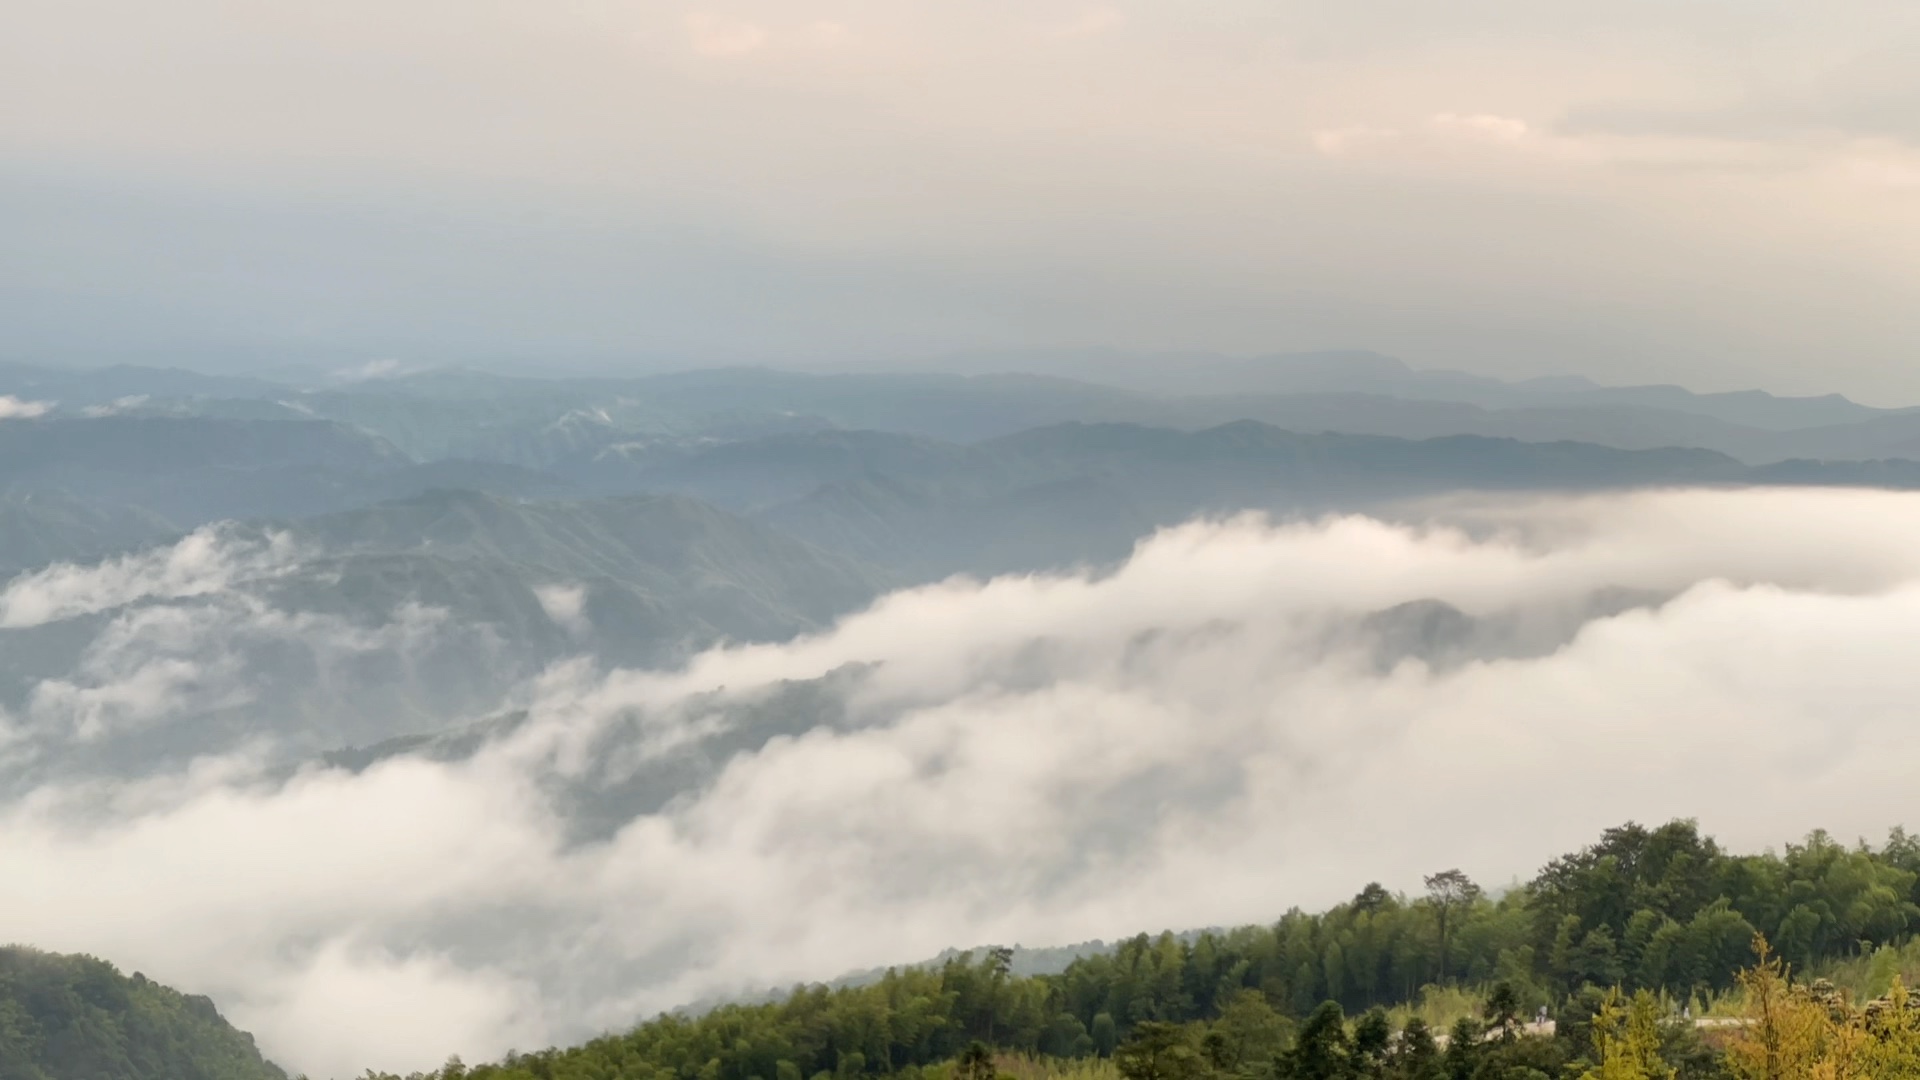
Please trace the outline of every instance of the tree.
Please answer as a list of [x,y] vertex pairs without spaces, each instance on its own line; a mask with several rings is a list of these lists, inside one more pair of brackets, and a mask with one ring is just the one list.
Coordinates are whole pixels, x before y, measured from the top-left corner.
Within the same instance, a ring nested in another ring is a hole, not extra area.
[[1229,996],[1212,1031],[1224,1039],[1226,1056],[1231,1067],[1253,1064],[1264,1065],[1272,1061],[1286,1043],[1291,1023],[1275,1011],[1259,991],[1244,988]]
[[1344,997],[1345,983],[1347,974],[1345,952],[1338,940],[1333,940],[1327,944],[1323,957],[1323,968],[1327,995],[1329,999],[1339,1000]]
[[993,1042],[995,1020],[999,1007],[1002,990],[1011,973],[1013,950],[1003,946],[994,946],[987,950],[983,966],[988,978],[987,989],[987,1018],[986,1035],[989,1042]]
[[1469,908],[1481,897],[1481,889],[1459,869],[1449,869],[1423,878],[1428,892],[1428,899],[1436,914],[1439,940],[1439,979],[1443,984],[1447,978],[1452,916],[1461,909]]
[[1578,979],[1603,986],[1619,983],[1625,971],[1618,959],[1616,944],[1611,930],[1604,925],[1587,932],[1575,949],[1573,968]]
[[1378,882],[1368,883],[1350,902],[1350,907],[1357,912],[1376,912],[1393,903],[1393,896]]
[[1662,1041],[1658,1018],[1658,1002],[1648,991],[1640,990],[1627,1002],[1616,988],[1607,995],[1592,1023],[1592,1036],[1597,1065],[1583,1073],[1582,1080],[1673,1080],[1676,1071],[1664,1061],[1660,1053]]
[[1197,1080],[1207,1072],[1207,1062],[1193,1044],[1188,1031],[1180,1025],[1159,1021],[1146,1021],[1136,1025],[1129,1039],[1114,1053],[1116,1069],[1125,1080]]
[[1430,1028],[1422,1018],[1414,1016],[1407,1021],[1390,1059],[1389,1074],[1396,1080],[1440,1080],[1442,1073],[1438,1047]]
[[[1872,1038],[1862,1053],[1862,1072],[1876,1080],[1920,1080],[1920,1013],[1901,979],[1897,975],[1889,992],[1883,999],[1870,1005],[1862,1018],[1863,1027]],[[1895,841],[1904,840],[1904,835],[1896,832]]]
[[1502,981],[1495,985],[1489,993],[1483,1012],[1483,1018],[1489,1032],[1496,1032],[1502,1040],[1511,1040],[1517,1036],[1521,1025],[1520,1013],[1521,1007],[1517,992],[1510,982]]
[[955,1080],[994,1080],[997,1074],[992,1052],[986,1043],[979,1040],[974,1040],[968,1044],[956,1061],[954,1069]]
[[1392,1039],[1392,1031],[1386,1011],[1375,1006],[1353,1024],[1350,1055],[1354,1073],[1364,1077],[1384,1077],[1387,1059]]
[[1454,1023],[1448,1034],[1448,1043],[1444,1058],[1444,1070],[1448,1080],[1472,1080],[1480,1059],[1482,1029],[1468,1017],[1462,1017]]
[[1320,980],[1315,970],[1315,966],[1306,959],[1302,959],[1295,970],[1291,987],[1291,1002],[1294,1014],[1303,1016],[1309,1014],[1314,1007],[1317,999]]
[[1314,1010],[1297,1032],[1293,1048],[1281,1058],[1278,1074],[1291,1080],[1349,1080],[1354,1074],[1351,1057],[1351,1046],[1346,1029],[1344,1013],[1337,1002],[1327,1000]]
[[1813,1067],[1820,1060],[1832,1021],[1829,1012],[1805,994],[1796,992],[1788,980],[1789,970],[1771,950],[1764,936],[1756,934],[1753,943],[1755,964],[1741,973],[1738,980],[1747,1000],[1746,1022],[1737,1028],[1727,1047],[1728,1068],[1741,1080],[1802,1080],[1813,1075]]

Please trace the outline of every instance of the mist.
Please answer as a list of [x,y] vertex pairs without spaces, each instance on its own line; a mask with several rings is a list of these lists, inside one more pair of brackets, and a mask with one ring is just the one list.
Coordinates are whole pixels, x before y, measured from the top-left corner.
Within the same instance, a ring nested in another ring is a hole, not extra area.
[[[1491,886],[1514,881],[1608,825],[1692,815],[1734,849],[1759,849],[1825,826],[1844,837],[1881,835],[1901,810],[1859,793],[1895,790],[1920,764],[1910,708],[1920,685],[1905,644],[1920,625],[1920,497],[1863,491],[1686,490],[1589,497],[1455,500],[1307,522],[1211,519],[1157,533],[1112,572],[951,581],[891,594],[826,631],[782,644],[714,648],[671,670],[606,670],[585,658],[557,665],[513,693],[526,714],[462,753],[388,755],[357,772],[310,761],[291,771],[255,742],[131,783],[72,775],[35,784],[0,807],[0,897],[11,935],[51,949],[87,951],[209,995],[279,1063],[318,1077],[433,1066],[454,1052],[473,1060],[607,1030],[695,1000],[926,958],[953,944],[1048,945],[1148,930],[1257,922],[1342,900],[1370,880],[1414,890],[1422,873],[1457,865]],[[816,690],[826,722],[737,748],[700,777],[599,831],[578,828],[579,806],[798,688]],[[114,563],[115,589],[160,597],[182,586],[177,560]]]

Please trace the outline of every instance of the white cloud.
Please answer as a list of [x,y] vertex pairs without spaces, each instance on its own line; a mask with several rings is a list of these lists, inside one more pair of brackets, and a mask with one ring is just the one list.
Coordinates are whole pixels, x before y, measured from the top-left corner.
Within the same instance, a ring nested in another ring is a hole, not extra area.
[[1323,157],[1342,157],[1389,153],[1416,157],[1431,156],[1458,149],[1461,145],[1527,149],[1539,152],[1557,152],[1566,157],[1594,156],[1568,151],[1577,141],[1542,137],[1523,120],[1507,116],[1442,112],[1429,117],[1422,128],[1412,134],[1392,126],[1355,125],[1317,129],[1310,134],[1314,147]]
[[[358,366],[333,370],[329,376],[339,382],[358,382],[394,378],[408,373],[399,360],[392,358],[382,358],[369,361]],[[302,407],[290,402],[282,402],[296,408]]]
[[685,24],[690,48],[700,56],[718,58],[741,57],[758,51],[768,43],[770,35],[767,29],[759,23],[706,12],[692,12],[685,17]]
[[[324,1075],[419,1067],[592,1032],[709,993],[927,956],[948,944],[1061,942],[1155,928],[1252,921],[1342,898],[1367,879],[1407,888],[1438,865],[1505,882],[1623,819],[1694,815],[1737,847],[1759,847],[1822,825],[1851,836],[1895,824],[1900,807],[1857,792],[1895,789],[1920,766],[1920,745],[1906,737],[1920,680],[1903,645],[1920,629],[1920,496],[1844,491],[1714,491],[1415,507],[1402,525],[1356,517],[1275,528],[1254,517],[1163,532],[1111,576],[954,581],[894,595],[816,638],[713,651],[674,671],[596,673],[588,663],[557,669],[528,692],[530,722],[461,764],[399,759],[361,773],[309,772],[282,786],[229,761],[125,789],[50,785],[0,808],[0,902],[15,936],[54,948],[86,949],[213,996],[289,1065]],[[783,683],[840,673],[837,722],[737,754],[710,781],[641,813],[611,837],[583,842],[567,833],[554,785],[591,784],[614,757],[637,769],[726,720],[714,701],[767,703]],[[1445,660],[1383,655],[1370,615],[1416,600],[1443,600],[1479,621]],[[364,1024],[370,1003],[423,994],[418,1025]],[[1644,600],[1595,608],[1622,589]]]
[[135,409],[145,404],[150,398],[146,395],[131,395],[119,397],[107,404],[87,406],[81,409],[81,416],[89,418],[99,418],[116,415]]
[[[377,654],[409,659],[430,645],[444,622],[444,610],[404,602],[379,625],[363,626],[333,614],[279,610],[249,593],[224,588],[201,602],[139,605],[117,613],[90,641],[73,672],[34,684],[28,711],[37,732],[56,741],[65,734],[87,743],[173,717],[192,717],[259,702],[263,711],[287,712],[286,693],[306,691],[309,706],[330,687],[339,668],[354,657]],[[253,733],[261,742],[276,734],[300,742],[295,717],[282,714]],[[289,668],[287,656],[302,658]]]
[[31,419],[43,416],[52,408],[53,402],[24,400],[12,395],[0,395],[0,421],[12,419]]
[[1433,128],[1444,135],[1511,143],[1527,138],[1531,130],[1526,122],[1518,118],[1488,114],[1461,115],[1444,111],[1432,117],[1430,123]]
[[227,526],[211,525],[195,531],[173,545],[85,566],[65,562],[19,575],[0,592],[0,629],[24,628],[119,607],[149,597],[176,598],[220,591],[239,578],[282,572],[293,567],[295,554],[290,536],[273,532],[261,537],[246,537]]
[[317,949],[252,1007],[287,1020],[291,1037],[281,1052],[290,1060],[322,1062],[339,1060],[338,1031],[351,1029],[357,1053],[365,1060],[416,1060],[422,1042],[448,1046],[499,1045],[532,1049],[544,1033],[519,1018],[534,1012],[526,998],[527,988],[505,975],[495,977],[463,968],[445,956],[416,953],[400,955],[379,946],[360,946],[343,939],[331,939]]
[[545,613],[559,626],[575,637],[583,637],[591,632],[592,626],[585,614],[586,591],[582,585],[550,585],[536,588],[535,595]]

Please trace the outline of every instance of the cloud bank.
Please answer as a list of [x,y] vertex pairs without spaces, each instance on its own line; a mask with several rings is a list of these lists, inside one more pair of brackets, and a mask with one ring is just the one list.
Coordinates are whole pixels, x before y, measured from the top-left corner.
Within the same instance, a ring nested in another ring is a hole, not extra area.
[[[1920,627],[1920,496],[1846,491],[1693,492],[1419,506],[1388,520],[1352,516],[1285,526],[1250,517],[1163,531],[1112,574],[950,582],[895,594],[822,634],[787,644],[711,650],[677,671],[598,673],[590,663],[560,665],[521,693],[527,714],[470,752],[393,757],[358,772],[312,767],[289,777],[223,756],[131,785],[49,782],[0,806],[0,903],[14,936],[56,949],[85,949],[213,997],[280,1062],[319,1076],[419,1067],[572,1038],[706,995],[925,957],[945,946],[996,941],[1042,945],[1154,928],[1258,921],[1344,898],[1370,879],[1414,889],[1422,872],[1456,864],[1489,883],[1507,882],[1622,819],[1694,815],[1732,845],[1763,847],[1819,826],[1874,835],[1901,818],[1895,792],[1920,764],[1911,706],[1920,688],[1907,644]],[[595,807],[617,820],[583,833],[577,820]],[[708,772],[661,772],[707,756]]]

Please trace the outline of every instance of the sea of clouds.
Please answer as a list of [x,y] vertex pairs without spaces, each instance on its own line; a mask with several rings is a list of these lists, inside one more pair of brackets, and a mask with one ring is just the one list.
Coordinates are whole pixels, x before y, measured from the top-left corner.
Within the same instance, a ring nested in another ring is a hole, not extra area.
[[[697,999],[927,957],[950,945],[1061,943],[1147,930],[1254,922],[1344,899],[1370,880],[1415,889],[1421,873],[1454,866],[1499,886],[1622,821],[1690,816],[1739,849],[1777,844],[1817,827],[1877,838],[1905,812],[1900,793],[1920,767],[1914,703],[1920,702],[1920,496],[1860,491],[1710,491],[1443,502],[1286,525],[1251,516],[1165,530],[1109,572],[945,582],[893,594],[826,632],[784,644],[715,648],[674,671],[611,671],[586,661],[558,665],[514,693],[526,717],[460,754],[392,756],[361,770],[286,766],[250,742],[136,779],[64,775],[17,790],[0,807],[0,902],[12,939],[92,954],[214,998],[277,1062],[318,1077],[430,1067],[454,1052],[473,1060],[576,1038]],[[27,575],[0,592],[0,611],[12,626],[141,596],[147,613],[283,559],[271,544],[229,551],[212,535],[200,549]],[[674,754],[732,745],[697,778],[607,829],[584,835],[570,819],[583,792]],[[798,686],[828,689],[831,723],[729,745],[728,726]],[[109,620],[89,661],[112,671]],[[415,612],[407,636],[436,632]]]

